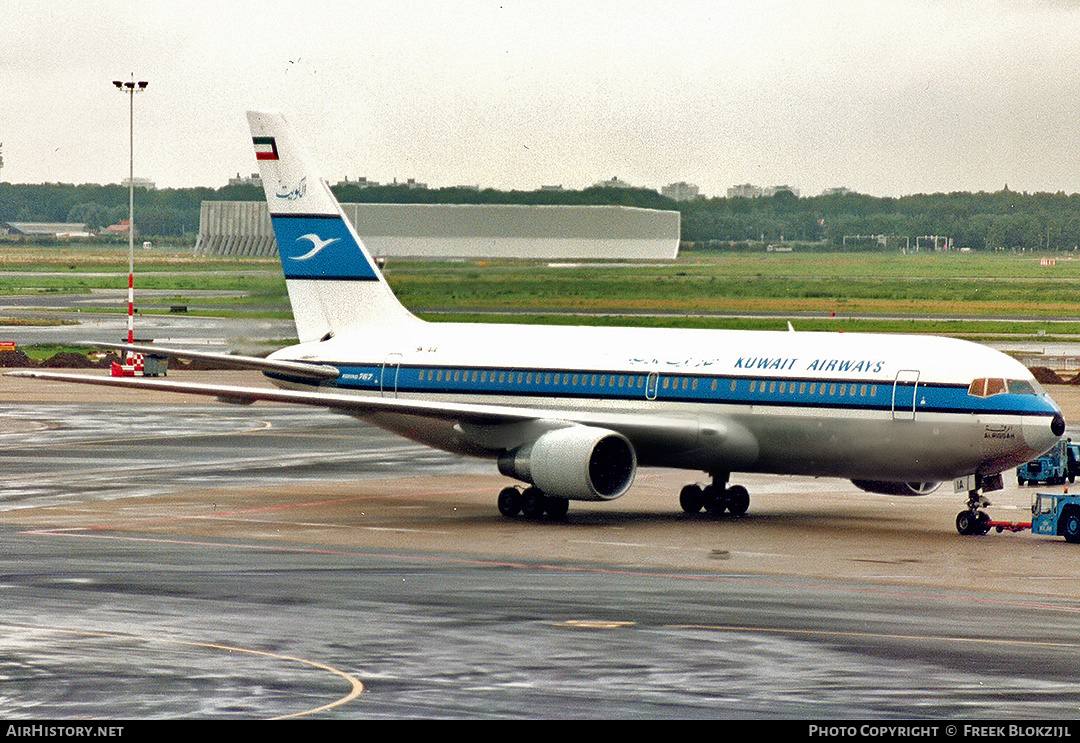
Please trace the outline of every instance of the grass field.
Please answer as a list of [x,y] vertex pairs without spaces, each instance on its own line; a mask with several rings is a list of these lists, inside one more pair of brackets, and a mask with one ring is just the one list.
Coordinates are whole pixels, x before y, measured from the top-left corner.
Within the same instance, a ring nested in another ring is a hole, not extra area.
[[[390,262],[385,274],[403,302],[423,317],[435,320],[627,324],[669,327],[786,328],[789,318],[802,330],[922,332],[968,337],[1008,336],[1045,338],[1080,336],[1080,258],[1059,255],[1055,266],[1040,265],[1039,256],[1006,254],[698,254],[685,251],[676,262],[641,264],[555,264],[516,261]],[[140,313],[167,312],[171,306],[184,305],[191,314],[242,317],[288,317],[289,311],[284,282],[276,258],[194,257],[189,249],[136,250],[136,292]],[[55,247],[11,245],[0,248],[0,294],[83,293],[98,289],[126,289],[127,248],[87,246]],[[139,288],[164,291],[164,296],[138,296]]]

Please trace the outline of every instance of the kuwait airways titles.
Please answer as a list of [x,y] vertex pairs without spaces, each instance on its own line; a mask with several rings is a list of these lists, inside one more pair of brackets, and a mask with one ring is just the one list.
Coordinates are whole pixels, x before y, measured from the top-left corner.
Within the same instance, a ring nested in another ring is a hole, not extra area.
[[[801,369],[804,371],[860,373],[858,372],[879,373],[884,369],[885,361],[846,359],[815,359]],[[733,363],[733,368],[740,369],[773,370],[795,370],[799,358],[740,357]]]

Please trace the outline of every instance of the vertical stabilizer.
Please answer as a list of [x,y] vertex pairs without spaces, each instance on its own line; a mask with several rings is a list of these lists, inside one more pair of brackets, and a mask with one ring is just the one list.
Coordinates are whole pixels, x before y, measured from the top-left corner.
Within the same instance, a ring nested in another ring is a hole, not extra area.
[[248,111],[248,117],[256,156],[285,277],[299,340],[309,342],[366,326],[418,322],[399,302],[388,285],[307,152],[298,142],[291,128],[280,113]]

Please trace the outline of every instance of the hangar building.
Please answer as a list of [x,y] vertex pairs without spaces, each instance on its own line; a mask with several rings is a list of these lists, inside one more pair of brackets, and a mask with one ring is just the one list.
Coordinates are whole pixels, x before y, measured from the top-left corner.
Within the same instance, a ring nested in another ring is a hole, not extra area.
[[[348,203],[341,206],[374,257],[476,258],[601,259],[670,260],[677,256],[680,233],[680,212],[616,206],[556,206],[385,204]],[[201,205],[200,228],[195,250],[201,254],[263,256],[277,255],[277,249],[265,202],[204,201]]]

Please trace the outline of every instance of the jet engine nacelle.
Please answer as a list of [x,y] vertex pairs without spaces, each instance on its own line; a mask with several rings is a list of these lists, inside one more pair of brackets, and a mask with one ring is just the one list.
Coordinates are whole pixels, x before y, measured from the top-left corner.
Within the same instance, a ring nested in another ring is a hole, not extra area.
[[498,469],[505,475],[531,483],[550,496],[576,500],[612,500],[624,494],[634,479],[637,463],[634,448],[626,436],[610,430],[578,425],[549,431],[532,442],[499,456]]
[[940,486],[940,482],[895,482],[860,480],[852,480],[853,484],[862,490],[873,493],[890,495],[913,496],[927,495],[935,491]]

